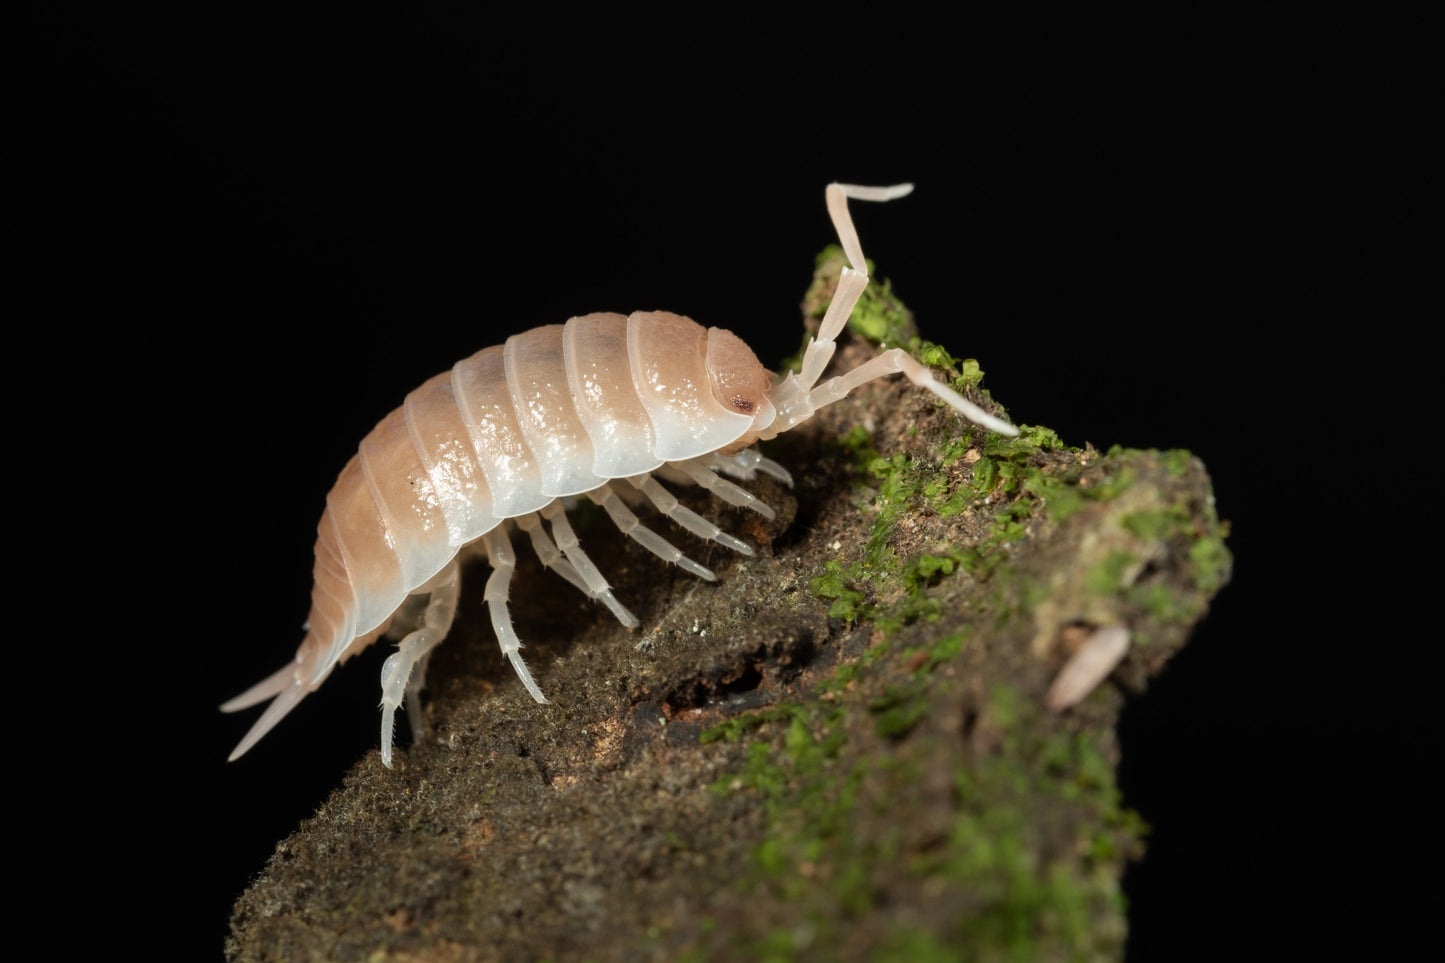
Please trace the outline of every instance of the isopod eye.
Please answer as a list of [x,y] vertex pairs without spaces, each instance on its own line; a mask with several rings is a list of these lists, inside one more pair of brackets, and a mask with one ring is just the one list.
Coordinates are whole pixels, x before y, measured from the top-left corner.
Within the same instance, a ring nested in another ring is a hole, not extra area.
[[771,375],[741,338],[729,331],[715,327],[708,330],[706,364],[714,396],[738,412],[752,417],[767,399],[772,380]]

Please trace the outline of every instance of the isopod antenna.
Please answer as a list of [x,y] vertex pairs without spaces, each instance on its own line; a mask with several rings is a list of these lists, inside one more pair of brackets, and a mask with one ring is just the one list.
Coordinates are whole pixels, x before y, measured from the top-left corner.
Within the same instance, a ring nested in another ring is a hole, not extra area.
[[832,183],[825,189],[827,208],[850,266],[845,266],[816,338],[809,340],[799,373],[789,372],[770,395],[779,413],[766,437],[772,437],[806,420],[819,409],[842,398],[864,383],[900,372],[915,385],[927,389],[971,421],[990,430],[1011,437],[1019,435],[1015,427],[990,414],[938,381],[927,367],[900,348],[890,349],[855,369],[820,385],[816,384],[836,351],[836,341],[869,281],[861,245],[846,202],[850,199],[883,202],[906,196],[914,189],[911,183],[879,187]]

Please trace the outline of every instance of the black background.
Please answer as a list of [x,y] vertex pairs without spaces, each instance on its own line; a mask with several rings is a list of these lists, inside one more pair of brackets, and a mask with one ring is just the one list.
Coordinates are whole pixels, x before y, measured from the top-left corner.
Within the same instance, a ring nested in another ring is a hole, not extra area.
[[[19,435],[69,504],[37,552],[45,617],[12,627],[42,641],[19,686],[41,699],[13,754],[71,753],[36,814],[64,844],[45,870],[95,887],[97,907],[122,907],[124,941],[207,959],[220,949],[231,904],[281,840],[375,744],[376,658],[346,666],[240,763],[223,761],[252,718],[223,717],[214,707],[289,659],[306,610],[315,522],[330,484],[366,430],[423,379],[518,330],[592,311],[666,308],[740,332],[770,364],[798,345],[797,304],[817,249],[833,239],[821,192],[828,180],[918,185],[908,199],[854,207],[865,250],[918,315],[924,334],[982,362],[988,387],[1016,421],[1053,426],[1067,443],[1191,449],[1209,465],[1236,562],[1235,577],[1192,642],[1123,720],[1125,798],[1153,827],[1147,859],[1128,875],[1132,961],[1392,943],[1438,902],[1439,885],[1417,879],[1441,854],[1438,809],[1421,787],[1443,756],[1428,667],[1437,649],[1432,606],[1391,546],[1403,533],[1429,551],[1435,496],[1412,432],[1433,433],[1415,365],[1428,351],[1425,280],[1440,268],[1437,52],[1410,23],[943,17],[727,14],[642,21],[545,13],[525,25],[457,11],[270,15],[239,8],[184,15],[48,13],[19,35],[37,66],[17,88],[6,176],[21,216],[11,220],[19,327],[45,340],[11,356],[42,393],[16,405]],[[68,714],[36,678],[74,682],[86,692]]]

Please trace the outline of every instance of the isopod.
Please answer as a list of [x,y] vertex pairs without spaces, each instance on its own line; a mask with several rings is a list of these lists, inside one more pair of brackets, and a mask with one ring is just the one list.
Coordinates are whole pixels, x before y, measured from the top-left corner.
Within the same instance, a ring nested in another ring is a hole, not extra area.
[[[227,713],[272,700],[229,757],[241,757],[335,669],[384,634],[404,635],[382,668],[381,761],[391,766],[394,714],[405,696],[415,731],[419,726],[419,697],[429,653],[447,634],[458,604],[460,552],[480,547],[493,568],[483,594],[500,648],[535,701],[548,703],[525,663],[506,603],[515,561],[509,532],[523,530],[544,565],[605,606],[628,628],[639,625],[577,542],[565,512],[572,499],[584,496],[602,508],[623,533],[657,555],[708,581],[716,577],[640,521],[617,494],[627,485],[679,527],[749,556],[752,548],[678,503],[657,478],[701,486],[725,502],[773,517],[770,507],[722,475],[747,481],[760,472],[790,483],[787,471],[751,447],[796,426],[866,382],[899,372],[984,428],[1013,437],[1018,431],[935,380],[930,371],[900,348],[889,349],[845,374],[817,384],[836,349],[836,340],[869,279],[847,200],[888,201],[907,195],[913,186],[867,187],[832,183],[825,189],[826,204],[847,261],[818,332],[806,347],[800,371],[775,380],[739,336],[668,312],[596,313],[527,331],[469,357],[416,388],[364,438],[328,495],[318,527],[311,608],[303,639],[292,662],[220,707]],[[395,618],[408,597],[425,595],[424,609],[414,625]]]

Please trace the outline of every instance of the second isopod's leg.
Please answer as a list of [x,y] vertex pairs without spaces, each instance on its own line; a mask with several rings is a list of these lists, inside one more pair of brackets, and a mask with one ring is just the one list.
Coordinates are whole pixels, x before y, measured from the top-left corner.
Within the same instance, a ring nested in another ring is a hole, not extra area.
[[549,700],[541,692],[520,654],[522,644],[513,627],[507,605],[509,584],[515,568],[516,557],[503,527],[499,526],[482,536],[482,542],[493,570],[486,584],[484,597],[489,609],[493,628],[503,653],[528,691],[537,703],[548,704]]
[[[424,681],[424,664],[431,650],[445,638],[450,628],[455,614],[460,583],[459,567],[454,561],[420,590],[429,596],[420,626],[406,635],[399,644],[398,650],[385,661],[381,674],[382,696],[381,747],[383,764],[390,768],[394,728],[394,713],[405,698],[413,716],[413,732],[418,732],[420,723],[419,693]],[[420,662],[423,670],[412,675]]]

